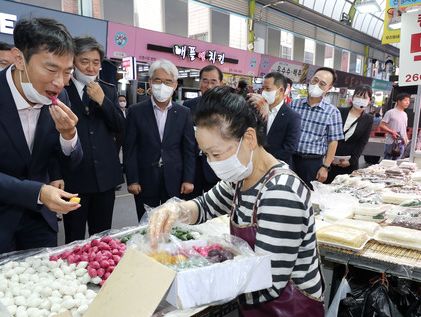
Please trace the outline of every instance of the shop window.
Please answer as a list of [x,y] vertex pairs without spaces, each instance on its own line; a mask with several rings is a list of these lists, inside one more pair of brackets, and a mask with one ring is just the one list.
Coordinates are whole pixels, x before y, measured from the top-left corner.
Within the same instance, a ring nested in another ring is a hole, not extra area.
[[210,35],[210,16],[211,12],[209,7],[205,6],[193,1],[188,1],[188,37],[199,40],[211,42]]
[[280,57],[283,58],[292,60],[293,58],[293,43],[294,37],[292,33],[291,32],[283,31],[282,29],[281,34],[280,44],[281,43]]
[[350,54],[350,52],[345,50],[342,51],[341,64],[341,71],[348,72],[349,72]]
[[326,44],[325,47],[324,65],[326,67],[334,68],[334,47]]
[[257,23],[255,23],[255,37],[254,48],[254,52],[262,54],[265,54],[265,50],[266,36],[267,28],[265,25]]
[[356,59],[355,72],[358,74],[362,74],[363,66],[363,56],[359,55],[357,55]]
[[229,46],[235,48],[246,50],[247,48],[247,18],[233,14],[230,14]]
[[134,2],[135,20],[136,26],[147,29],[155,31],[163,32],[163,11],[162,0],[136,0]]
[[313,64],[315,63],[315,50],[316,44],[314,40],[306,38],[305,40],[304,55],[304,63]]

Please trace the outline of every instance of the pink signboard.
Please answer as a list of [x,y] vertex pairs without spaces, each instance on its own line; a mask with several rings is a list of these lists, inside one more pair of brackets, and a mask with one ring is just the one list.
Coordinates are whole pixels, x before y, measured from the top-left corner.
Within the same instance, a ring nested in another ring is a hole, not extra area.
[[252,76],[257,76],[260,63],[260,54],[255,53],[206,42],[163,33],[110,22],[108,25],[108,35],[107,56],[110,58],[121,58],[125,56],[135,56],[138,61],[150,63],[158,59],[165,59],[169,60],[179,67],[183,67],[196,69],[200,69],[209,64],[214,64],[219,67],[222,71],[228,73]]
[[274,71],[279,72],[288,77],[295,83],[304,83],[306,79],[309,65],[300,62],[279,58],[273,56],[267,55],[262,55],[259,70],[259,76],[262,77],[268,73]]

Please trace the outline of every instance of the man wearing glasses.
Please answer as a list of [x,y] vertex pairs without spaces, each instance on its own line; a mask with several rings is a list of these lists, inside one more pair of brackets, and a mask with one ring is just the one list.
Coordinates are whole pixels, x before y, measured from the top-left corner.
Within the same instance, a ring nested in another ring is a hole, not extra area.
[[338,140],[343,139],[343,135],[342,122],[339,110],[334,106],[322,99],[333,86],[336,79],[336,75],[334,69],[324,67],[317,69],[308,86],[308,98],[295,99],[292,103],[290,107],[301,115],[301,134],[297,151],[293,156],[293,169],[307,185],[311,186],[310,182],[314,180],[325,182],[336,151]]
[[[196,168],[194,186],[194,191],[186,199],[192,199],[211,189],[219,180],[219,179],[207,163],[206,156],[203,155],[197,145],[196,150]],[[199,74],[200,82],[200,89],[202,96],[207,91],[215,87],[222,86],[223,84],[223,73],[216,65],[208,65],[201,69]],[[185,101],[183,105],[189,108],[193,117],[196,111],[198,105],[202,97],[200,95],[199,97]]]
[[149,100],[130,106],[127,118],[126,138],[123,150],[124,164],[127,177],[128,191],[134,195],[138,217],[140,221],[145,211],[145,204],[152,207],[156,207],[173,197],[179,197],[183,194],[190,194],[193,190],[193,186],[195,167],[195,142],[193,125],[189,109],[185,107],[172,102],[172,96],[177,86],[178,71],[174,64],[166,60],[157,60],[149,68],[149,84],[151,88],[152,96]]

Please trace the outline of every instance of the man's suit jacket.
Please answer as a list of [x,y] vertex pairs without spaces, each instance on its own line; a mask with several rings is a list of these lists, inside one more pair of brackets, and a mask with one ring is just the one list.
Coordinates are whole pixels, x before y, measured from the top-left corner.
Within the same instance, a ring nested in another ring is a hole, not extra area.
[[127,184],[139,183],[142,188],[141,194],[145,197],[153,197],[158,195],[159,181],[157,171],[160,159],[162,158],[165,187],[170,197],[176,196],[180,196],[180,190],[182,182],[194,183],[195,159],[195,142],[193,126],[189,109],[175,103],[168,111],[162,143],[161,141],[151,100],[148,100],[130,107],[127,117],[125,145],[123,149],[125,170],[127,177]]
[[[28,147],[14,99],[6,79],[6,69],[0,73],[0,196],[0,232],[3,224],[9,228],[17,227],[21,218],[24,213],[40,212],[45,220],[54,231],[58,230],[56,213],[50,211],[43,205],[38,205],[38,197],[42,185],[49,182],[48,169],[52,159],[59,160],[67,169],[76,169],[83,155],[79,140],[75,149],[68,158],[62,153],[58,131],[46,105],[41,109],[35,134],[32,154]],[[70,105],[67,93],[63,90],[59,97],[66,105]],[[0,245],[0,249],[5,247]]]
[[72,79],[66,88],[72,105],[73,112],[78,116],[79,120],[77,126],[79,138],[81,142],[84,155],[83,159],[77,171],[70,172],[62,170],[64,178],[66,189],[72,191],[79,193],[88,193],[103,192],[111,189],[124,182],[115,141],[115,136],[124,131],[125,120],[118,105],[118,98],[115,86],[99,81],[99,83],[105,94],[103,105],[101,106],[92,100],[89,101],[89,109],[86,108],[81,99]]
[[284,103],[279,110],[266,137],[266,150],[276,158],[283,161],[291,166],[292,155],[297,149],[301,131],[301,119],[300,115],[289,107],[289,105]]
[[[336,156],[346,156],[351,155],[350,162],[350,168],[353,170],[358,169],[358,162],[363,150],[369,139],[370,134],[373,123],[373,116],[364,112],[360,118],[359,118],[354,131],[352,135],[347,141],[343,140],[338,141],[338,146],[336,152]],[[340,113],[342,118],[343,125],[344,125],[349,114],[350,108],[339,108]]]
[[201,96],[195,98],[187,100],[183,103],[183,107],[184,106],[190,109],[191,114],[193,118],[196,112],[197,106],[201,99]]

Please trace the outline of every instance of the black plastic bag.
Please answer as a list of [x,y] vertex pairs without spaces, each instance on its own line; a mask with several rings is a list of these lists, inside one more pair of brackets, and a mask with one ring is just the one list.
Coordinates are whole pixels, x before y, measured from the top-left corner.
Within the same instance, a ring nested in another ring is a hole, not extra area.
[[413,303],[408,310],[405,315],[405,317],[420,317],[421,315],[421,299],[419,299]]
[[338,317],[361,317],[361,313],[362,314],[365,297],[368,290],[368,286],[367,281],[363,281],[355,279],[350,279],[349,283],[351,287],[351,293],[347,294],[347,297],[341,300],[339,308]]
[[412,282],[410,281],[397,278],[390,278],[389,294],[390,298],[400,312],[405,316],[407,316],[409,310],[418,300],[414,290],[411,289]]
[[363,308],[362,317],[403,317],[401,313],[397,310],[396,306],[389,297],[387,288],[382,282],[378,282],[374,284],[366,294]]

